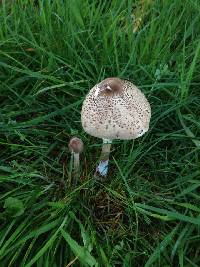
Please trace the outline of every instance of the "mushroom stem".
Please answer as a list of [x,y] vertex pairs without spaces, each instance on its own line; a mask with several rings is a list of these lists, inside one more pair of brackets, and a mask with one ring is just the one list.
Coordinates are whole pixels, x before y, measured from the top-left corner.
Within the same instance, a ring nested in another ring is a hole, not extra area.
[[77,182],[77,180],[79,176],[80,162],[80,154],[78,153],[73,153],[73,162],[74,160],[73,165],[74,181],[75,185]]
[[[79,176],[80,164],[80,154],[83,150],[83,144],[82,140],[76,137],[72,137],[74,138],[71,138],[69,143],[68,145],[71,152],[72,157],[73,165],[72,170],[73,168],[73,184],[76,185],[78,181]],[[71,181],[71,174],[69,180]]]
[[99,176],[99,175],[104,177],[107,176],[108,170],[109,158],[110,152],[112,141],[112,140],[107,139],[103,139],[103,142],[102,149],[100,157],[100,161],[97,167],[96,168],[95,176]]

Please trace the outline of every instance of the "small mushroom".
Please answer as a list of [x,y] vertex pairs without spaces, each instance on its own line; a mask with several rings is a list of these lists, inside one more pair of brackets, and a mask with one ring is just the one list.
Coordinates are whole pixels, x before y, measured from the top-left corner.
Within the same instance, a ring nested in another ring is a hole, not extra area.
[[143,93],[133,84],[131,82],[117,78],[107,78],[93,87],[89,92],[85,99],[82,107],[81,118],[83,129],[90,135],[103,139],[103,145],[99,164],[96,169],[96,174],[104,177],[107,175],[110,150],[112,140],[116,139],[129,140],[138,138],[148,131],[151,114],[151,110],[150,105]]
[[74,185],[75,183],[76,185],[79,174],[80,164],[80,154],[83,150],[84,145],[81,139],[76,137],[72,137],[74,138],[71,138],[69,143],[68,146],[73,158],[73,165],[74,181]]

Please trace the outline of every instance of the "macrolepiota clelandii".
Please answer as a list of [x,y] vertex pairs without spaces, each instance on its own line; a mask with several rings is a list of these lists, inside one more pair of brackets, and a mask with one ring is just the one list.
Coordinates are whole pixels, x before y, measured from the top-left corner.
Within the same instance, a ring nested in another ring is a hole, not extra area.
[[128,81],[117,78],[107,78],[94,86],[87,95],[82,106],[81,119],[83,128],[89,135],[104,139],[99,163],[96,169],[96,175],[107,176],[108,168],[109,157],[112,140],[116,139],[129,140],[138,138],[148,131],[151,114],[151,108],[148,101],[144,95],[135,85]]

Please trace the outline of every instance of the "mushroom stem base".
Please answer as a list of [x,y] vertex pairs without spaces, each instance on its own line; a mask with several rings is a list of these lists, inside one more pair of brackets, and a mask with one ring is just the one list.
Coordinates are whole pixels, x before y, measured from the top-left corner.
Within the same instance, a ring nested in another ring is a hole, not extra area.
[[110,153],[111,145],[112,141],[111,140],[103,139],[103,142],[102,149],[100,157],[100,161],[97,167],[96,168],[95,177],[102,176],[102,177],[106,177],[108,172],[109,157]]

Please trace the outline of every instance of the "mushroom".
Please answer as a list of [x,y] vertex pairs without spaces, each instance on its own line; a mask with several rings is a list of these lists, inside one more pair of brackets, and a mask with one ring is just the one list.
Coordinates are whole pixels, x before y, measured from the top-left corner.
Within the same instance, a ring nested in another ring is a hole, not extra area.
[[74,181],[74,185],[75,183],[76,185],[79,174],[80,164],[80,154],[83,150],[84,145],[81,139],[76,137],[72,137],[74,138],[71,138],[69,143],[68,146],[73,158],[73,165]]
[[111,146],[112,140],[116,139],[129,140],[138,138],[148,131],[151,114],[151,110],[150,105],[143,93],[133,84],[131,82],[117,78],[107,78],[96,85],[91,89],[85,99],[82,107],[81,118],[83,128],[89,135],[104,139],[103,140],[103,144],[99,165],[97,166],[95,174],[104,177],[107,175],[110,150]]

